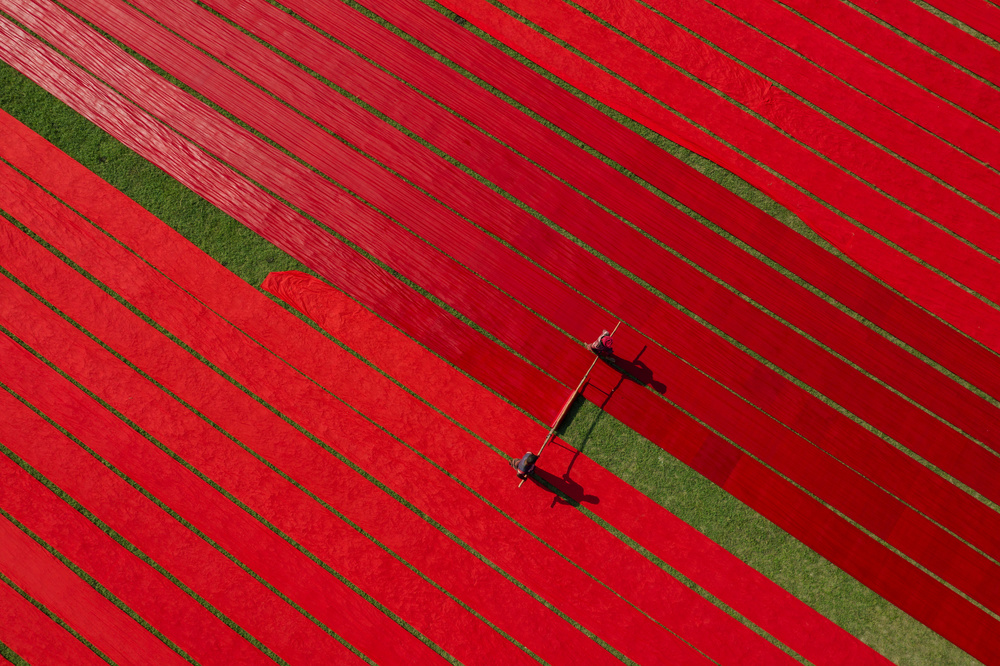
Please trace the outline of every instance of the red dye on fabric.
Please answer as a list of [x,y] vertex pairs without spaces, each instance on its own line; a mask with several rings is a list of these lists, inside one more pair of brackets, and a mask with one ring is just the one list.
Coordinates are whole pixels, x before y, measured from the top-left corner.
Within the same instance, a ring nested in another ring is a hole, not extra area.
[[[87,573],[141,617],[199,663],[213,664],[257,664],[274,662],[224,624],[184,591],[124,548],[8,458],[0,456],[0,506],[39,538]],[[14,449],[21,451],[35,440],[38,419],[23,405],[4,392],[0,397],[5,415],[0,425],[0,437]],[[4,291],[13,285],[4,277]]]
[[[142,666],[153,663],[182,665],[189,663],[103,596],[30,537],[6,519],[0,519],[0,570],[18,587],[59,617],[103,653],[118,663]],[[0,335],[0,346],[13,345],[7,337]],[[14,400],[8,393],[0,391],[0,399]]]
[[82,666],[100,666],[106,664],[96,653],[26,599],[6,584],[0,584],[0,642],[28,663],[40,666],[63,666],[67,663],[78,664]]

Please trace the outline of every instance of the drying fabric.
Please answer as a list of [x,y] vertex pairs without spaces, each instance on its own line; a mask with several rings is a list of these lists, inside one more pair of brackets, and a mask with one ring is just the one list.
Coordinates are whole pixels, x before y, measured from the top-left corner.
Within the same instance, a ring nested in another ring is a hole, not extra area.
[[[556,439],[546,450],[538,473],[570,497],[633,538],[670,565],[803,656],[816,663],[858,663],[882,658],[701,534],[575,450]],[[493,399],[489,391],[473,381],[320,280],[299,272],[271,273],[261,286],[313,319],[329,333],[491,443],[513,455],[528,442],[542,442],[547,429],[509,405]]]
[[[700,41],[651,11],[641,11],[618,22],[647,47],[752,108],[766,107],[762,113],[859,175],[869,174],[869,181],[917,205],[910,188],[919,188],[920,208],[939,224],[945,225],[993,255],[999,255],[996,235],[987,231],[996,218],[870,144],[849,130],[853,129],[934,176],[998,210],[998,175],[976,159],[955,149],[924,128],[901,119],[909,109],[889,108],[801,58],[790,57],[787,48],[723,11],[706,4],[689,5],[671,0],[657,0],[652,6],[709,41]],[[987,162],[1000,158],[988,127],[948,106],[952,112],[943,127],[981,126],[980,138],[986,141]],[[818,113],[771,86],[772,80],[851,128],[831,131],[832,121],[821,120]],[[583,5],[605,16],[609,10],[604,0],[587,0]],[[816,31],[845,51],[861,56],[822,32]],[[713,49],[713,44],[745,65],[727,59]],[[880,174],[882,181],[871,179],[871,174]],[[775,9],[788,14],[781,6],[771,4]],[[886,185],[891,177],[896,189]],[[743,67],[759,72],[759,78]]]
[[[631,133],[560,88],[482,42],[467,40],[465,30],[418,3],[412,7],[402,3],[367,4],[393,22],[400,25],[478,76],[510,94],[551,121],[576,134],[649,181],[885,329],[950,368],[971,369],[962,359],[994,357],[857,271],[845,270],[842,262],[699,173]],[[396,62],[397,75],[406,77],[409,71],[421,71],[419,84],[484,128],[614,210],[621,197],[602,195],[608,182],[627,190],[632,182],[546,131],[529,132],[538,123],[510,115],[510,109],[463,80],[450,70],[388,32],[374,27],[358,36],[357,17],[332,5],[317,6],[295,1],[294,10],[328,30],[336,30],[339,37],[379,63]],[[780,192],[779,200],[791,201],[808,212],[807,218],[827,236],[881,274],[916,301],[995,349],[1000,349],[1000,341],[993,339],[1000,326],[997,312],[963,290],[865,234],[855,234],[854,228],[809,198],[757,169],[750,177],[769,181],[768,187]],[[739,165],[742,158],[730,151],[725,163]],[[940,356],[961,349],[950,363]],[[655,225],[646,225],[646,230],[659,236]]]
[[[10,131],[0,137],[0,155],[25,167],[35,180],[72,202],[75,207],[168,274],[189,293],[272,349],[279,338],[297,356],[315,353],[327,343],[316,344],[311,334],[296,332],[297,320],[279,316],[256,317],[260,294],[218,265],[136,204],[9,116],[3,126]],[[601,500],[591,508],[667,561],[799,652],[819,663],[840,655],[850,664],[879,658],[877,654],[673,516],[581,455],[566,462],[587,489],[603,488]],[[528,431],[539,441],[545,432],[522,413],[495,399],[478,384],[412,343],[410,339],[370,315],[317,280],[301,274],[271,274],[264,285],[302,309],[302,296],[314,296],[317,304],[307,309],[325,325],[340,324],[333,333],[379,365],[392,364],[392,374],[440,408],[444,408],[492,442],[512,452],[522,445]],[[62,306],[107,343],[116,329],[111,312],[94,310],[95,319],[82,319],[87,309],[73,309],[72,300]],[[246,412],[234,412],[235,400],[227,402],[233,421],[254,428],[255,422]],[[549,461],[569,454],[569,448],[550,448]],[[344,303],[351,303],[350,317],[339,315]],[[482,611],[484,590],[480,589],[477,607]],[[201,401],[198,410],[205,414],[209,406]],[[81,284],[73,285],[72,293],[82,293]],[[286,448],[289,436],[277,433]],[[125,354],[136,363],[134,348]],[[224,413],[212,411],[213,418],[221,419]],[[228,423],[229,432],[239,432]],[[8,143],[3,137],[17,137]],[[344,512],[343,501],[336,504]]]
[[[873,100],[986,163],[1000,164],[1000,148],[994,140],[996,129],[966,110],[942,103],[934,94],[835,37],[786,7],[766,0],[739,2],[721,0],[717,4],[744,22],[762,31],[771,39],[791,50]],[[656,5],[662,9],[669,7],[668,14],[688,10],[689,6],[663,0]],[[776,69],[788,64],[797,69],[799,60],[768,58],[763,62],[773,63]],[[703,24],[699,13],[685,17],[685,25],[690,28]],[[740,40],[727,40],[727,50],[745,51]],[[812,89],[813,81],[796,77],[797,89]],[[858,15],[857,24],[862,26],[868,24],[868,18]],[[773,56],[779,55],[768,46],[765,51]],[[713,29],[714,22],[705,24],[705,30]],[[758,56],[757,50],[751,50],[746,56]]]
[[[869,56],[878,60],[937,95],[951,102],[995,127],[1000,127],[1000,91],[977,78],[968,76],[935,54],[931,53],[874,19],[841,3],[816,3],[805,0],[788,0],[787,6]],[[860,2],[855,4],[877,17],[894,18],[890,12],[906,14],[908,3],[895,2],[891,3]],[[914,29],[917,25],[908,25],[904,32]],[[914,8],[917,12],[924,13],[922,9]],[[947,27],[939,24],[936,29]]]
[[[899,0],[880,2],[862,0],[856,5],[929,47],[946,58],[984,78],[995,85],[1000,83],[1000,55],[994,47],[917,5]],[[934,0],[931,4],[994,39],[1000,38],[1000,12],[981,0],[957,2],[953,0]]]
[[[464,178],[442,160],[421,160],[421,150],[393,130],[401,145],[391,146],[394,136],[379,137],[381,141],[365,140],[373,133],[386,134],[386,126],[368,126],[364,133],[353,131],[354,117],[340,123],[326,112],[343,98],[327,101],[320,90],[312,89],[313,101],[282,83],[303,76],[303,85],[319,85],[285,60],[272,55],[277,63],[270,72],[263,63],[241,60],[240,47],[260,46],[245,37],[243,44],[219,25],[190,14],[168,14],[160,2],[155,16],[208,50],[217,48],[229,56],[233,67],[246,62],[243,71],[273,91],[295,100],[302,110],[324,122],[441,199],[543,266],[641,329],[644,318],[662,306],[655,298],[573,243],[471,179]],[[1000,415],[978,396],[966,391],[887,340],[871,334],[868,329],[806,289],[801,288],[715,234],[689,220],[639,186],[619,177],[631,186],[602,198],[632,221],[658,220],[642,225],[672,247],[873,374],[955,424],[982,418],[972,412],[982,410],[990,424]],[[671,294],[690,293],[681,303],[702,315],[699,305],[712,285],[707,278],[539,170],[526,170],[524,161],[511,159],[509,153],[387,75],[390,92],[373,101],[374,67],[355,92],[391,115],[409,110],[410,126],[425,137],[446,138],[450,152],[466,161],[481,161],[479,172],[538,209],[585,242],[662,291]],[[239,16],[267,41],[283,47],[309,65],[334,77],[346,67],[312,41],[320,38],[280,11],[249,15],[248,5],[240,4],[240,12],[228,7],[230,15]],[[1000,368],[997,359],[980,352],[974,358],[989,365],[987,390],[1000,394]],[[737,338],[747,324],[741,324],[726,331]],[[342,77],[334,80],[341,87],[351,84]],[[418,107],[427,113],[422,119],[412,111]],[[960,375],[976,372],[962,367]]]
[[34,413],[22,411],[20,421],[34,433],[30,440],[15,440],[22,444],[14,450],[28,463],[180,580],[200,593],[203,598],[265,644],[288,663],[307,664],[331,655],[349,661],[354,656],[335,639],[311,623],[286,602],[261,585],[252,575],[136,491],[124,480]]
[[[83,570],[127,606],[199,663],[208,664],[259,664],[274,662],[237,634],[181,589],[120,545],[8,458],[0,456],[0,506],[40,539]],[[11,443],[10,448],[20,450],[31,446],[35,439],[36,420],[26,407],[5,392],[0,392],[0,400],[3,404],[4,418],[0,424],[0,438]]]
[[[920,217],[855,180],[783,134],[750,116],[610,30],[561,3],[538,4],[511,0],[508,7],[564,40],[680,113],[710,128],[712,132],[888,239],[913,253],[975,291],[994,300],[1000,299],[1000,290],[994,279],[997,264]],[[445,5],[489,32],[493,22],[508,24],[516,20],[492,5],[474,0],[451,0]],[[578,81],[579,73],[560,67],[550,67],[554,73],[613,107],[617,107],[613,93],[594,90],[594,84]],[[530,29],[519,37],[550,42],[544,49],[563,49],[538,32]],[[519,40],[508,45],[520,50],[524,44]],[[766,112],[766,98],[759,106],[758,112]],[[768,100],[776,95],[771,89]]]
[[[39,44],[0,19],[0,29],[9,40],[0,40],[5,58],[28,71],[55,94],[148,159],[282,249],[327,276],[351,275],[350,283],[343,286],[352,293],[383,304],[400,326],[407,327],[419,322],[430,327],[414,333],[429,334],[443,326],[441,321],[428,321],[411,315],[422,299],[379,268],[306,219],[296,214],[116,96],[58,56],[38,50]],[[478,370],[491,378],[504,394],[517,390],[534,390],[534,403],[552,419],[561,405],[561,389],[552,390],[554,383],[550,378],[529,382],[511,370],[479,365]],[[467,327],[451,327],[449,335],[449,353],[475,365],[475,350],[483,337]]]
[[[965,585],[965,582],[963,580],[962,584],[964,588]],[[836,489],[830,489],[833,490],[838,490]],[[841,491],[843,490],[841,489],[840,489]],[[696,379],[696,378],[695,377],[695,379]],[[978,469],[978,468],[977,467],[977,469]],[[801,470],[800,469],[800,471],[801,471]],[[841,499],[841,501],[842,501],[842,500]]]
[[[217,479],[231,493],[352,582],[460,658],[468,660],[484,650],[514,664],[526,657],[520,650],[420,578],[388,552],[374,544],[211,427],[138,376],[40,304],[32,302],[3,279],[5,298],[4,325],[36,350],[63,369],[212,479]],[[38,252],[20,242],[21,251],[39,262],[33,264],[46,274],[45,285],[31,284],[58,299],[58,306],[78,317],[77,321],[114,344],[117,352],[135,359],[139,339],[152,336],[139,358],[143,370],[181,390],[180,397],[200,411],[207,410],[217,424],[243,439],[258,454],[281,463],[281,449],[289,450],[296,431],[210,370],[191,357],[105,297],[94,286],[44,261]],[[434,571],[438,567],[462,573],[467,587],[459,590],[467,602],[480,606],[508,630],[536,628],[538,637],[522,641],[545,655],[545,646],[533,646],[534,641],[546,641],[565,654],[588,654],[588,640],[527,596],[506,591],[499,605],[494,597],[508,585],[502,578],[362,478],[320,453],[285,471],[292,477],[317,489],[334,486],[339,494],[353,496],[347,503],[328,490],[322,497],[343,513],[367,512],[371,516],[396,515],[392,525],[404,547],[397,553],[407,561],[426,564],[431,578],[443,578]],[[302,468],[328,469],[323,478],[310,479]],[[437,553],[430,561],[421,562],[420,550]],[[369,517],[361,526],[368,531],[377,518]],[[75,355],[66,355],[67,345],[74,345]],[[83,307],[65,302],[78,297]],[[503,620],[501,611],[518,620]],[[565,640],[565,635],[577,636],[576,642]],[[217,417],[228,410],[229,418]]]
[[[148,268],[98,231],[79,224],[75,234],[65,231],[75,225],[65,223],[39,228],[40,217],[29,221],[37,231],[138,307],[142,309],[251,390],[333,446],[337,446],[372,475],[380,479],[488,557],[550,599],[558,607],[601,630],[600,634],[626,653],[653,658],[674,658],[697,661],[696,654],[604,587],[596,583],[443,476],[420,457],[296,374],[265,350],[249,342],[225,325],[212,330],[210,317],[196,315],[204,309],[187,297],[192,307],[180,308],[165,278],[154,274],[142,279]],[[179,437],[176,446],[199,443],[203,437]],[[610,561],[624,565],[628,554],[627,548]],[[82,364],[72,370],[78,375],[99,364]],[[104,249],[84,243],[86,235],[103,243]],[[317,468],[330,467],[322,458],[312,464]],[[579,531],[566,533],[566,540],[578,538]],[[179,421],[176,417],[161,419],[172,425]],[[680,607],[688,614],[691,599]],[[461,513],[452,510],[457,504],[465,507]],[[55,355],[58,349],[46,349],[46,354]],[[29,264],[37,264],[42,260],[35,256]],[[156,423],[145,423],[146,429],[156,427]],[[152,410],[148,403],[142,413]]]
[[[968,26],[994,40],[1000,40],[1000,9],[994,4],[985,0],[977,0],[958,2],[954,0],[932,0],[930,4],[964,23]],[[964,31],[960,31],[961,37],[955,36],[955,42],[960,39],[964,42],[968,35]],[[940,27],[930,34],[941,36]],[[999,62],[993,53],[994,57],[994,64]],[[980,47],[976,50],[987,50]],[[992,74],[997,74],[994,69]],[[971,49],[977,47],[966,47]]]
[[[181,666],[187,662],[68,568],[30,537],[6,519],[0,519],[0,569],[18,587],[59,617],[103,653],[118,663],[139,666],[152,663]],[[12,344],[6,336],[0,336],[0,347]],[[6,392],[0,392],[4,397],[12,399]]]
[[28,663],[40,666],[64,666],[67,662],[84,666],[100,666],[107,664],[96,653],[5,583],[0,585],[0,642]]
[[[385,663],[432,663],[441,660],[436,653],[297,550],[230,502],[161,450],[116,419],[66,380],[8,340],[4,351],[10,372],[18,374],[16,379],[8,375],[6,382],[12,389],[186,519],[197,529],[210,535],[215,543],[301,606],[326,627],[342,636],[365,653]],[[321,651],[313,638],[314,654],[342,655],[347,660],[354,656],[318,626],[313,634],[327,637]],[[309,624],[309,620],[299,615],[302,623]]]
[[[964,438],[848,366],[824,354],[792,330],[782,328],[765,314],[713,282],[696,289],[697,271],[676,260],[671,268],[681,272],[670,284],[676,297],[730,334],[919,453],[937,463],[946,444],[968,448]],[[364,160],[353,165],[366,170],[386,187],[369,187],[362,194],[376,196],[379,204],[435,244],[439,251],[462,262],[537,312],[543,313],[580,340],[604,317],[569,288],[556,283],[501,244],[484,237],[477,241],[469,233],[456,235],[454,224],[460,222],[406,197],[416,195],[413,190],[399,188],[400,183]],[[583,373],[581,361],[572,358],[559,335],[534,318],[522,316],[516,302],[492,298],[493,291],[454,263],[438,263],[438,273],[451,266],[452,272],[445,285],[430,267],[440,255],[425,246],[413,243],[410,236],[359,204],[357,219],[339,218],[344,222],[352,221],[353,234],[365,234],[383,257],[405,256],[406,265],[421,271],[435,284],[432,291],[519,351],[544,360],[540,364],[563,381]],[[994,420],[987,415],[993,407],[970,396],[952,398],[949,405],[939,400],[932,406],[963,429],[992,443],[990,429]],[[200,141],[230,151],[241,168],[258,170],[266,183],[274,182],[274,176],[263,173],[262,163],[249,159],[254,144],[261,153],[267,149],[259,140],[245,151],[234,151],[232,146],[238,142],[221,140],[229,126],[217,124],[214,136],[201,135]],[[332,187],[300,167],[296,184],[285,182],[293,191],[288,198],[307,207],[316,190],[306,193],[302,184],[311,178],[316,187]],[[288,138],[295,145],[314,154],[323,137],[313,136],[311,140]],[[333,202],[318,200],[311,206],[317,216],[329,218]],[[208,92],[227,88],[222,85],[211,85],[203,67],[198,77]],[[661,340],[662,336],[649,321],[644,328]],[[968,409],[980,410],[961,419],[954,412]],[[944,392],[927,390],[922,394],[932,400]],[[378,223],[384,233],[377,238],[372,225]],[[674,328],[660,323],[666,337]],[[399,252],[398,245],[411,247],[411,252]],[[680,291],[686,284],[689,295],[685,299]],[[227,100],[236,105],[241,98]],[[174,106],[162,112],[173,113]],[[92,64],[102,72],[100,63]],[[163,59],[175,57],[165,53]]]

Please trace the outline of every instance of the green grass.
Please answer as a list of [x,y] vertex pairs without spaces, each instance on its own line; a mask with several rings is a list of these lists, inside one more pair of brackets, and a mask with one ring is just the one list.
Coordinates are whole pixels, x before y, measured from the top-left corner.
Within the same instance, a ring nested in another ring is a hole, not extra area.
[[[577,405],[568,421],[566,437],[587,454],[873,646],[900,663],[919,664],[973,663],[967,656],[854,581],[732,497],[592,405]],[[0,106],[172,226],[243,279],[256,287],[270,271],[298,269],[305,267],[177,183],[49,95],[6,64],[0,63]],[[720,182],[780,216],[788,224],[801,228],[800,222],[744,182],[691,153],[672,146],[673,150]]]

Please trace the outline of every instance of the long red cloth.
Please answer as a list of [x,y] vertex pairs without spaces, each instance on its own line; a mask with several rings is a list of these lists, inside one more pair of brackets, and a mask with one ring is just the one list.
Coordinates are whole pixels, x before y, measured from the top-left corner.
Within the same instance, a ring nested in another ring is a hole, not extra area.
[[[598,633],[619,649],[642,659],[670,658],[697,662],[697,654],[605,588],[598,584],[438,472],[414,452],[389,437],[310,382],[290,371],[285,363],[241,336],[222,321],[213,327],[214,319],[193,302],[187,309],[178,305],[185,299],[171,284],[95,229],[61,220],[56,224],[40,214],[24,221],[104,282],[215,363],[222,370],[349,457],[471,545],[584,624],[596,626]],[[646,587],[651,577],[646,575],[610,581],[621,588],[623,579],[633,586],[626,594],[646,593],[645,601],[659,617],[666,611],[671,624],[692,620],[685,628],[701,632],[707,619],[691,612],[692,596],[676,585],[665,584],[654,593]],[[600,532],[593,535],[594,552],[584,549],[581,554],[590,556],[589,566],[605,566],[604,576],[625,573],[638,566],[637,556],[626,549],[603,550],[609,557],[600,559]],[[396,416],[414,438],[440,436],[437,427],[409,423],[408,414]],[[564,530],[553,535],[561,537],[560,546],[576,545],[580,530]],[[204,436],[168,440],[174,448],[201,441]],[[376,404],[383,405],[384,392],[376,383],[370,387]],[[159,434],[164,423],[142,421],[144,428]],[[279,563],[259,560],[247,564],[265,570]],[[80,376],[97,364],[81,364],[72,370]],[[168,425],[180,423],[179,416],[160,419]],[[39,212],[45,205],[36,199],[32,207]],[[135,418],[139,418],[152,410],[148,404]],[[730,621],[726,615],[716,613],[716,621]],[[678,604],[674,598],[688,594],[684,604]],[[712,612],[712,607],[702,600],[701,607]],[[281,552],[283,541],[271,546]],[[253,525],[244,525],[241,530],[253,531]],[[49,355],[59,352],[54,348],[45,350]],[[436,443],[447,448],[451,440]],[[668,608],[654,607],[666,601]],[[365,382],[355,388],[364,391]],[[391,410],[380,416],[394,416]],[[290,569],[291,562],[280,563]]]
[[[960,71],[952,64],[912,42],[878,20],[841,3],[816,3],[805,0],[788,0],[785,4],[798,13],[869,56],[883,63],[936,95],[979,118],[993,127],[1000,127],[1000,91],[987,83]],[[892,16],[883,13],[883,6],[892,11],[908,11],[905,3],[855,3],[875,16]]]
[[[702,315],[708,308],[711,320],[771,360],[775,361],[895,438],[986,494],[992,493],[984,473],[997,461],[926,414],[844,364],[812,347],[805,339],[789,329],[777,331],[767,315],[711,282],[686,297],[691,308],[702,302]],[[340,217],[357,233],[365,233],[387,258],[397,257],[438,285],[437,294],[524,353],[534,354],[548,370],[569,383],[581,373],[582,364],[567,354],[568,348],[554,332],[518,314],[519,308],[508,300],[490,300],[492,292],[451,264],[438,265],[454,269],[446,288],[428,268],[436,256],[423,245],[412,245],[405,257],[387,242],[389,233],[405,242],[408,238],[363,207],[359,219]],[[453,226],[422,211],[413,211],[417,201],[382,198],[380,202],[405,216],[410,210],[409,223],[422,233],[427,234],[451,256],[461,256],[464,262],[540,313],[544,313],[580,339],[598,325],[603,316],[571,290],[547,278],[504,247],[487,239],[472,243],[467,235],[456,235]],[[963,429],[992,443],[990,407],[985,401],[964,401],[955,397],[950,409],[978,408],[987,410],[962,419],[942,410],[940,401],[934,406]],[[244,168],[262,168],[233,147],[239,134],[227,141],[219,139],[228,128],[218,124],[215,136],[205,136],[200,140],[230,151]],[[676,327],[693,327],[692,322],[675,314],[672,327],[653,319],[644,327],[662,340],[674,333]],[[700,276],[692,269],[677,261],[677,269],[688,271],[670,285],[679,290]],[[967,464],[965,474],[956,472],[955,450],[974,456],[981,464]],[[329,203],[318,201],[313,209],[318,217],[328,217],[333,212]],[[381,224],[386,236],[373,238],[370,229],[359,226],[365,222]],[[312,193],[295,186],[289,198],[299,201],[310,199]],[[691,332],[690,337],[700,341],[693,349],[703,349],[702,335]],[[652,348],[650,357],[667,359],[664,353]],[[313,174],[299,169],[299,176],[306,179]],[[937,397],[937,391],[926,390],[924,396]],[[162,112],[172,113],[182,100]],[[262,177],[274,183],[273,176],[262,173]],[[307,142],[303,149],[313,149],[314,144]],[[384,195],[386,190],[366,189]],[[313,179],[318,188],[324,181]]]
[[[711,129],[713,133],[840,210],[978,293],[1000,303],[1000,291],[995,281],[996,263],[930,223],[868,187],[783,134],[702,87],[609,29],[562,3],[536,3],[511,0],[508,7],[562,39],[681,114]],[[502,40],[506,37],[509,46],[522,51],[526,40],[547,42],[536,46],[542,49],[564,51],[563,47],[534,30],[520,32],[517,40],[511,40],[503,32],[517,20],[482,0],[449,0],[445,5]],[[554,73],[579,87],[582,73],[577,60],[572,68],[553,67]],[[593,83],[582,86],[601,101],[615,108],[614,92],[593,90]],[[767,111],[765,98],[757,111]],[[661,106],[658,115],[667,115]]]
[[[585,655],[589,661],[602,661],[608,654],[526,595],[513,591],[502,577],[316,446],[277,416],[168,341],[83,278],[57,262],[24,237],[8,233],[16,257],[4,263],[9,269],[53,304],[182,399],[327,503],[470,605],[550,661],[560,663],[560,655]],[[429,586],[387,553],[263,466],[262,462],[121,366],[82,335],[38,305],[21,304],[25,317],[4,316],[5,324],[111,404],[150,433],[169,442],[178,454],[222,486],[375,598],[458,657],[473,661],[485,651],[515,662],[524,655],[468,613]],[[270,314],[260,316],[274,317],[284,314],[260,296]],[[15,292],[8,295],[8,307],[26,299]],[[63,225],[89,230],[83,222],[64,219]],[[214,318],[202,322],[201,331],[208,336]],[[44,335],[45,326],[56,328],[61,334]],[[66,351],[69,340],[77,353],[69,356]],[[387,514],[396,515],[391,525],[382,519]],[[183,427],[186,436],[178,438],[172,434]]]
[[[0,456],[0,507],[51,547],[78,566],[199,663],[230,664],[234,663],[257,664],[274,662],[224,624],[186,593],[123,547],[8,458]],[[25,406],[5,392],[0,396],[5,415],[0,425],[0,438],[20,450],[34,441],[35,419]]]
[[[856,5],[929,47],[946,58],[984,78],[995,85],[1000,84],[1000,55],[994,47],[919,6],[902,0],[889,0],[877,2],[862,0]],[[931,4],[994,39],[1000,38],[1000,10],[980,0],[957,2],[953,0],[934,0]]]
[[[152,663],[181,665],[189,663],[103,596],[30,537],[6,519],[0,518],[0,570],[18,587],[63,620],[99,650],[117,663],[139,666]],[[0,336],[0,347],[12,343],[4,336]],[[7,399],[11,399],[8,393],[0,391]]]
[[94,666],[106,664],[98,655],[42,611],[5,583],[0,585],[0,641],[26,662],[43,666],[62,666],[67,663]]
[[[816,662],[851,663],[878,658],[872,651],[682,522],[582,456],[566,460],[570,450],[555,445],[546,456],[548,469],[560,455],[584,489],[604,488],[594,511],[645,544],[671,565],[790,646]],[[297,322],[284,317],[256,317],[243,303],[259,304],[260,295],[198,251],[178,251],[188,242],[86,169],[8,117],[5,127],[17,141],[3,145],[0,155],[28,169],[34,179],[57,195],[73,201],[74,207],[141,254],[205,304],[273,349],[278,338],[296,355],[302,356],[327,346],[303,327],[284,328]],[[264,283],[270,288],[292,282],[287,294],[316,297],[317,306],[306,308],[341,339],[412,388],[514,456],[526,441],[540,440],[545,431],[522,413],[499,401],[474,382],[332,290],[312,278],[274,274]],[[95,311],[93,319],[83,319],[88,308],[74,308],[72,298],[59,306],[108,343],[117,329],[109,312]],[[247,413],[234,411],[235,401],[226,403],[236,422],[253,422]],[[571,486],[562,488],[578,501],[586,496]],[[207,404],[197,403],[200,412],[206,413]],[[278,433],[287,448],[288,434]],[[136,362],[134,348],[125,355]],[[222,410],[211,414],[221,420]],[[70,291],[80,292],[83,282]],[[349,306],[349,317],[340,311]],[[227,423],[230,432],[240,432]],[[53,281],[49,276],[40,287]]]
[[[273,91],[295,101],[300,108],[340,132],[411,179],[555,273],[642,329],[643,320],[660,307],[657,300],[585,251],[471,180],[462,178],[444,162],[422,159],[422,152],[396,134],[402,145],[392,145],[385,126],[367,126],[364,133],[353,130],[355,115],[340,123],[326,112],[343,98],[327,100],[316,87],[306,96],[285,85],[297,75],[303,77],[302,87],[316,82],[276,55],[272,72],[260,61],[241,57],[255,42],[238,42],[236,35],[193,14],[168,12],[165,4],[156,2],[155,16],[203,46],[228,56],[230,65],[244,70]],[[973,413],[974,406],[992,411],[980,398],[962,389],[887,340],[871,334],[869,330],[817,296],[787,280],[708,230],[679,215],[644,226],[672,247],[751,296],[766,307],[954,423],[978,422],[982,416]],[[467,161],[482,160],[481,173],[531,204],[596,249],[668,294],[690,294],[682,303],[703,315],[702,302],[712,287],[707,278],[613,218],[538,171],[525,170],[523,161],[510,159],[510,154],[391,78],[385,84],[397,84],[375,101],[385,113],[405,114],[424,136],[450,137],[447,148]],[[258,35],[286,49],[323,73],[334,76],[352,64],[333,58],[309,37],[319,38],[279,10],[251,15],[247,5],[226,9],[252,26]],[[617,201],[618,211],[637,222],[670,216],[659,200],[629,181],[633,187],[603,199]],[[373,68],[356,77],[357,93],[371,101],[378,70]],[[645,331],[656,337],[686,324],[675,322]],[[1000,372],[990,372],[990,389],[1000,393]],[[735,336],[753,323],[744,322],[726,331]],[[978,353],[975,359],[997,366],[997,358]],[[343,87],[353,83],[341,75],[334,81]],[[780,339],[773,327],[765,339]],[[413,111],[418,107],[428,113],[422,119]],[[1000,412],[985,417],[991,424]],[[968,362],[961,372],[974,372]],[[924,323],[915,319],[910,328]],[[380,133],[376,141],[368,132]]]
[[[784,6],[765,0],[749,0],[742,2],[722,0],[717,4],[747,24],[765,33],[769,38],[888,108],[984,162],[992,164],[1000,164],[1000,148],[993,139],[996,129],[967,109],[941,103],[941,99],[925,88],[893,70],[890,66],[870,57]],[[865,16],[857,15],[855,24],[862,33],[871,22]],[[726,49],[743,49],[738,41],[730,40]],[[796,78],[796,85],[811,87],[811,81]],[[678,3],[663,4],[668,0],[662,0],[661,6],[670,6],[670,12],[677,11]],[[684,22],[687,27],[694,28],[696,24],[689,18]],[[889,33],[912,48],[918,48],[894,34]],[[940,66],[947,66],[944,62],[938,61]]]
[[134,489],[129,483],[26,407],[19,408],[10,401],[13,423],[29,430],[33,437],[12,440],[12,449],[29,464],[65,491],[126,539],[166,569],[290,664],[308,664],[331,657],[351,662],[353,655],[331,636],[310,622],[290,605],[267,589],[252,575]]
[[[908,109],[889,108],[805,60],[789,56],[787,48],[720,9],[705,5],[689,5],[671,0],[656,0],[652,6],[709,41],[704,42],[651,11],[637,12],[619,21],[641,43],[748,106],[765,105],[764,114],[793,135],[819,148],[843,166],[877,184],[896,183],[882,188],[912,202],[934,219],[995,256],[1000,254],[996,234],[989,233],[997,218],[912,169],[896,162],[892,155],[867,142],[867,137],[901,158],[997,210],[998,175],[978,160],[948,145],[926,129],[900,118]],[[837,123],[848,124],[847,131],[819,117],[819,113],[771,86],[771,80],[836,118]],[[944,126],[959,128],[982,124],[947,106],[952,112]],[[986,163],[999,159],[994,133],[984,126],[980,137],[988,143]],[[607,1],[587,0],[583,5],[603,16],[610,12]],[[714,48],[721,48],[739,62],[726,58]],[[871,176],[884,170],[893,171],[890,176],[880,173],[881,181]],[[916,187],[920,194],[898,195]],[[844,51],[851,50],[820,32]],[[947,202],[955,202],[959,208],[952,209]]]
[[[841,495],[839,502],[848,502],[848,506],[852,506],[854,510],[862,510],[872,508],[868,504],[854,500],[850,500],[848,497]],[[831,486],[827,484],[826,489],[832,493],[843,493],[845,489],[840,486]],[[762,430],[760,435],[752,435],[758,438],[758,442],[755,446],[759,446],[764,440],[762,433]],[[811,470],[811,468],[801,467],[797,470],[801,473],[803,473]],[[814,475],[813,479],[820,479],[829,478],[821,475]],[[962,585],[964,589],[970,587],[967,581],[963,580]],[[722,425],[726,427],[730,427],[732,426],[723,419]],[[703,404],[699,406],[699,411],[705,411],[705,407]],[[980,472],[984,468],[976,466],[975,471]],[[687,397],[689,394],[685,391],[681,397]],[[907,545],[913,546],[915,542],[907,542]],[[747,412],[747,415],[754,416],[754,412]],[[527,346],[538,347],[537,343]],[[770,424],[764,422],[765,427],[770,427]],[[693,379],[699,379],[694,375],[690,375]],[[978,482],[982,482],[982,477],[976,480]],[[480,303],[479,306],[484,306],[486,303]],[[810,449],[803,449],[807,453]],[[758,423],[760,423],[759,417],[754,417],[758,419]],[[880,530],[885,528],[876,528]],[[558,343],[553,343],[553,346]],[[971,450],[967,448],[966,450]]]

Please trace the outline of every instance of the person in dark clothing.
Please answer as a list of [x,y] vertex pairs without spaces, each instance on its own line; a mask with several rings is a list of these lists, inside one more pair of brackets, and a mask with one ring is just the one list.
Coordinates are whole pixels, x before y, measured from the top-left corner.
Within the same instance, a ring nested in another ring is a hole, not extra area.
[[513,457],[510,461],[511,466],[516,470],[518,478],[523,479],[532,474],[533,474],[538,457],[530,451],[526,453],[519,459]]

